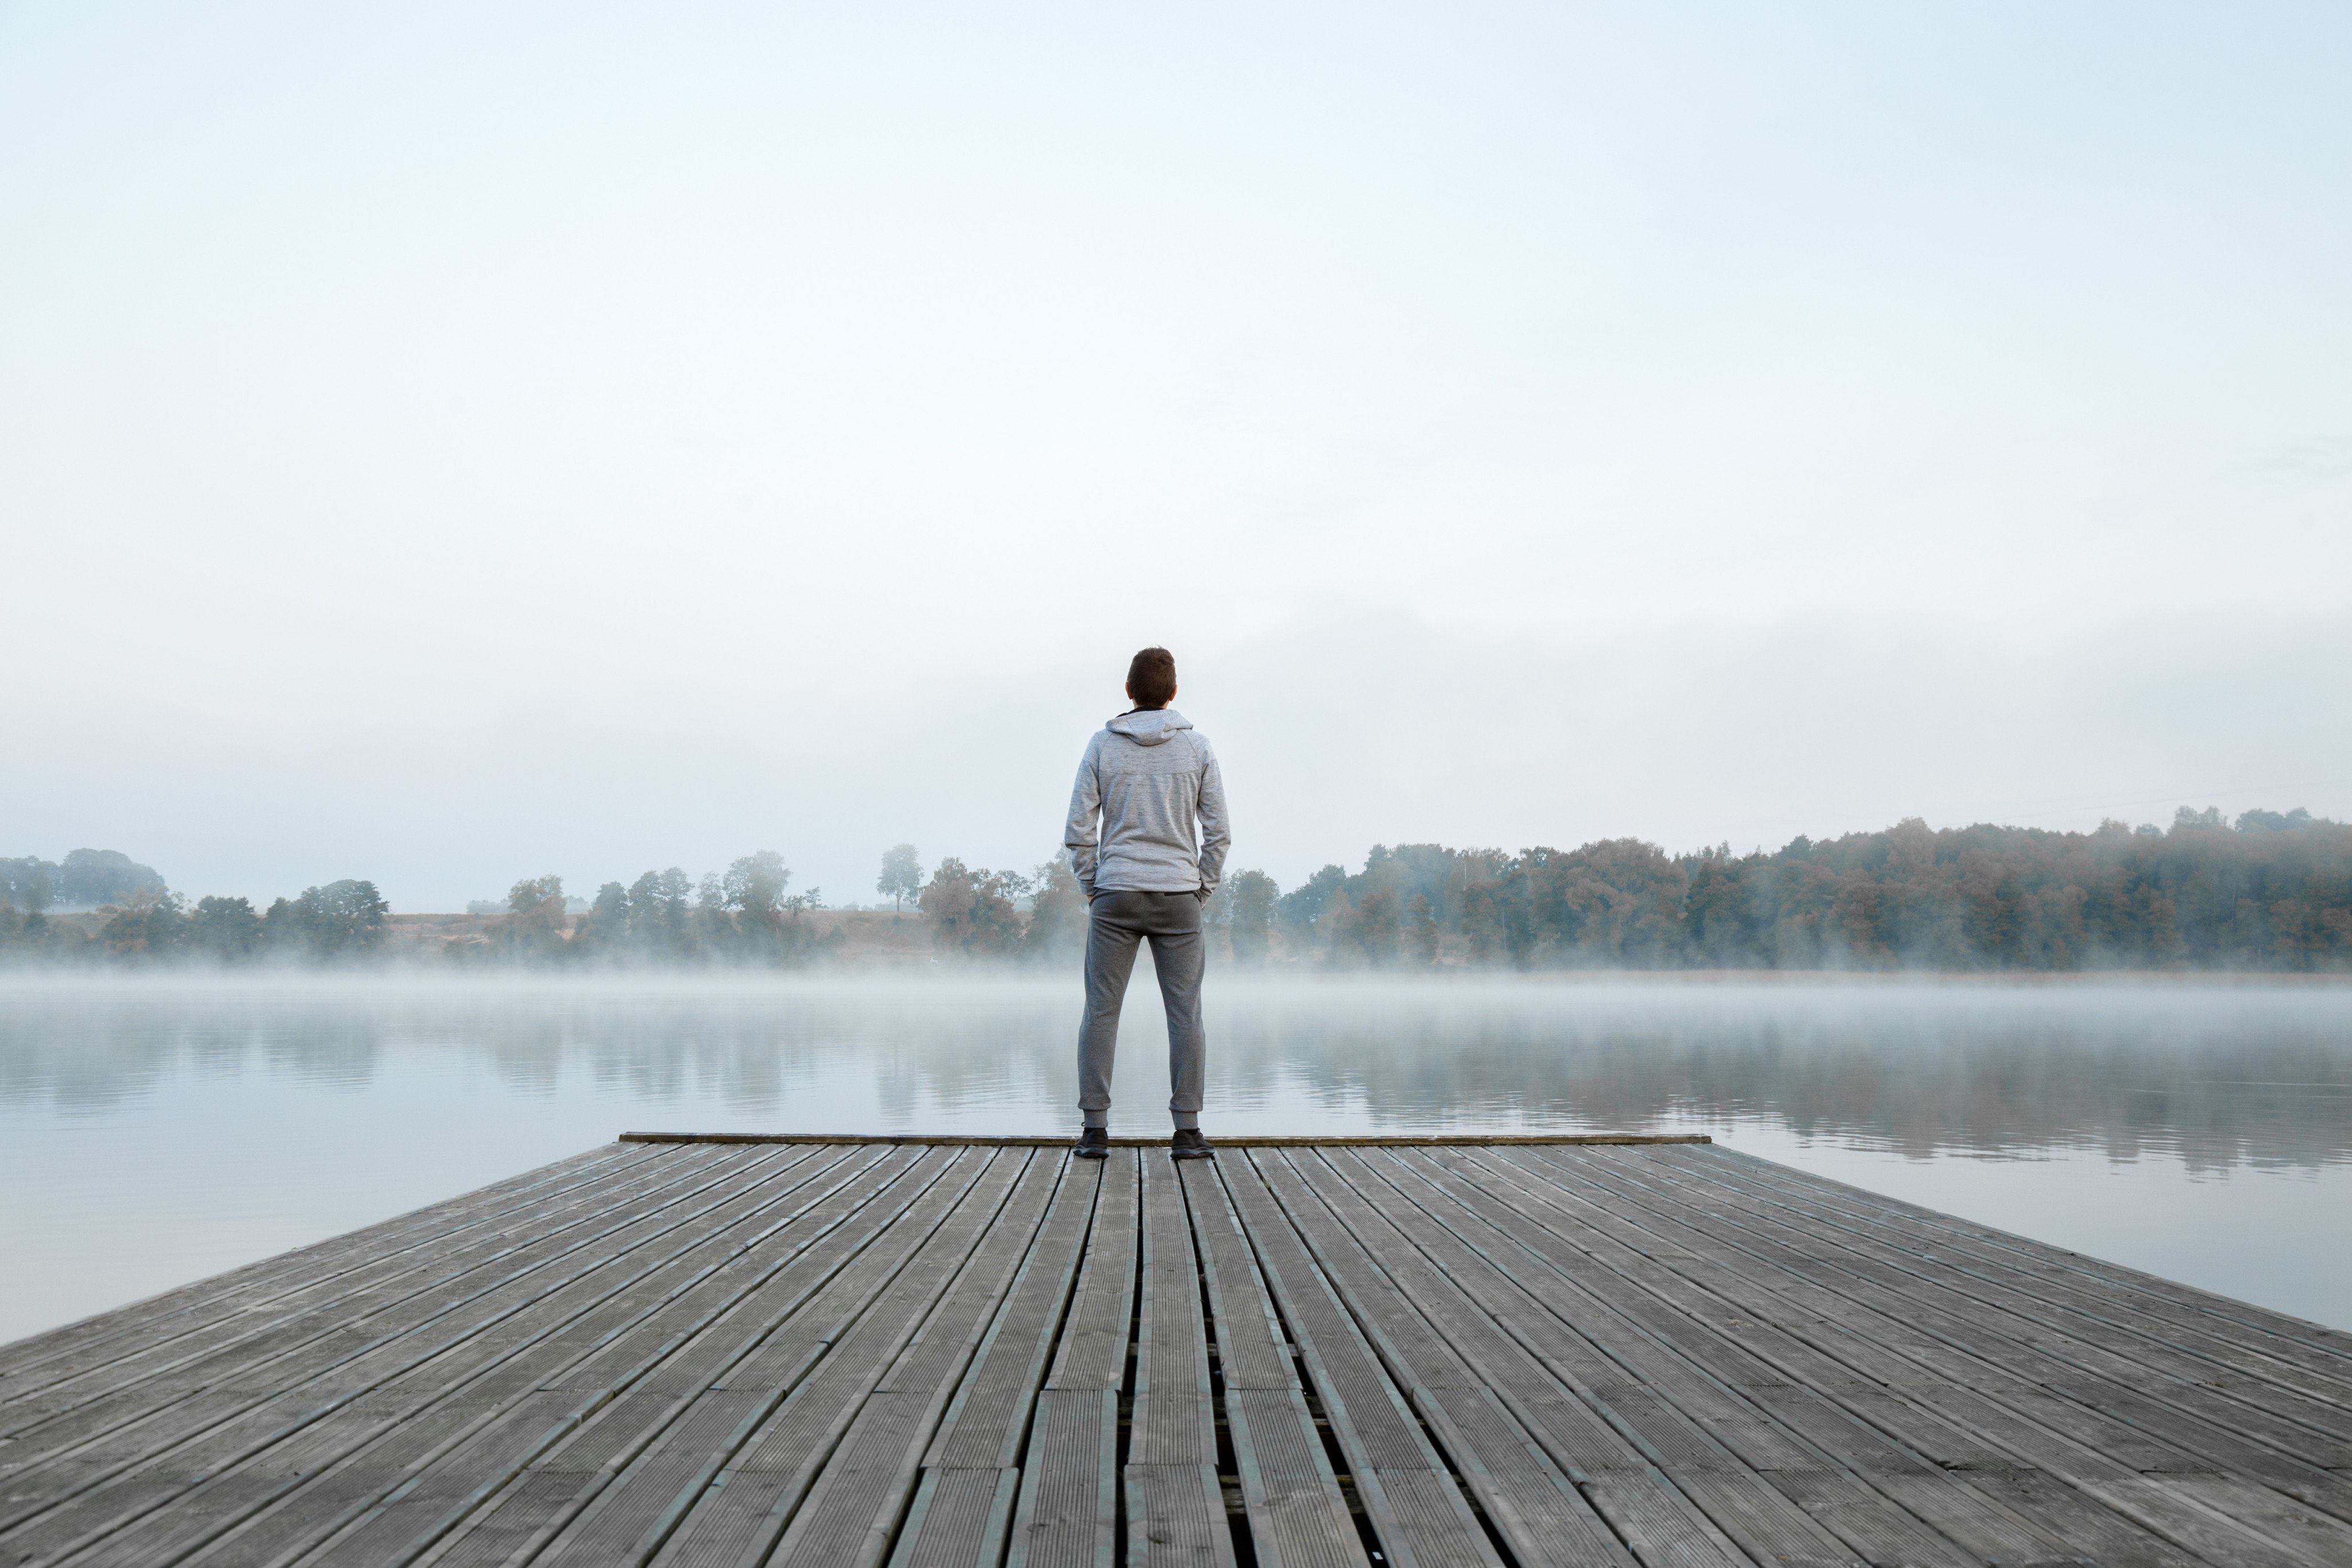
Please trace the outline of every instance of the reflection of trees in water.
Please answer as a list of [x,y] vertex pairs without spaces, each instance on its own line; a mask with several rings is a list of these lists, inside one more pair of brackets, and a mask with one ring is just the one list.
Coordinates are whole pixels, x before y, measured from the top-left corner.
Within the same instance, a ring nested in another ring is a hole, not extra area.
[[296,1083],[347,1089],[364,1089],[380,1072],[388,1037],[379,1012],[348,994],[282,993],[244,988],[42,987],[12,989],[0,1005],[0,1105],[48,1104],[67,1112],[95,1112],[145,1097],[178,1071],[200,1079],[228,1080],[256,1070]]
[[1865,1139],[1909,1154],[2096,1147],[2119,1159],[2162,1151],[2198,1167],[2337,1162],[2352,1156],[2352,996],[2210,993],[1860,993],[1786,989],[1738,994],[1648,987],[1632,992],[1455,993],[1260,994],[1252,1004],[1223,1009],[1222,1045],[1246,1086],[1262,1089],[1283,1073],[1363,1104],[1376,1122],[1400,1124],[1505,1117],[1627,1130],[1721,1118],[1756,1118],[1809,1136]]
[[[2121,1158],[2162,1152],[2200,1167],[2344,1162],[2352,1149],[2352,992],[2059,987],[1600,985],[1213,985],[1213,1091],[1276,1111],[1288,1099],[1394,1127],[1558,1125],[1624,1129],[1749,1118],[1810,1136],[1865,1140],[1911,1154],[2090,1147]],[[889,1126],[1006,1110],[1026,1122],[1066,1110],[1076,990],[1049,984],[678,984],[12,987],[0,1001],[0,1103],[90,1112],[152,1093],[176,1072],[216,1081],[247,1073],[350,1091],[374,1083],[395,1051],[440,1047],[487,1068],[509,1093],[550,1097],[570,1083],[654,1104],[705,1096],[779,1128],[806,1128],[845,1084],[869,1085]],[[1163,1038],[1148,980],[1140,977],[1124,1026],[1125,1084],[1154,1103]]]
[[1033,1106],[1049,1100],[1044,1045],[1075,1036],[1074,1001],[1061,987],[1013,984],[967,986],[686,984],[559,986],[418,987],[391,1011],[395,1033],[404,1040],[432,1037],[464,1047],[492,1062],[502,1079],[528,1091],[551,1092],[563,1071],[584,1072],[600,1089],[654,1102],[707,1094],[741,1113],[776,1118],[778,1126],[802,1126],[794,1104],[848,1070],[869,1076],[884,1115],[901,1124],[928,1107]]

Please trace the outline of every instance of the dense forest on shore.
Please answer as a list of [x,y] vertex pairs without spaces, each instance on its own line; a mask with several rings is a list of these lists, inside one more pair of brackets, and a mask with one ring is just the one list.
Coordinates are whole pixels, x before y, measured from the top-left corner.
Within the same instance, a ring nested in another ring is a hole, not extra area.
[[1915,817],[1888,829],[1819,841],[1801,837],[1775,851],[1734,855],[1727,847],[1674,857],[1639,839],[1603,840],[1571,850],[1456,851],[1433,845],[1375,847],[1360,873],[1329,866],[1275,901],[1269,921],[1234,919],[1235,953],[1256,947],[1340,965],[1426,964],[1456,950],[1469,964],[1529,968],[2015,971],[2229,969],[2304,972],[2352,967],[2352,827],[2294,812],[2252,811],[2227,824],[2218,811],[2181,809],[2169,831],[2109,821],[2089,835],[1986,825],[1937,831]]
[[[1231,873],[1205,911],[1213,954],[1241,967],[1301,970],[1725,969],[1962,972],[2175,971],[2328,972],[2352,969],[2352,826],[2295,812],[2249,811],[2235,819],[2183,807],[2168,830],[2109,821],[2090,834],[1982,825],[1938,831],[1914,817],[1886,829],[1734,856],[1727,846],[1677,856],[1634,838],[1508,852],[1433,845],[1375,846],[1360,871],[1331,864],[1287,892],[1259,870]],[[603,886],[583,912],[553,875],[517,882],[503,913],[406,931],[372,882],[353,879],[311,888],[257,910],[244,898],[180,898],[151,869],[113,852],[77,851],[63,863],[0,859],[0,960],[58,963],[360,963],[398,958],[446,966],[791,966],[922,959],[1072,966],[1084,944],[1085,898],[1058,858],[1025,872],[973,868],[949,857],[925,875],[911,846],[887,855],[877,887],[906,912],[828,910],[815,889],[793,895],[782,858],[761,851],[698,880],[675,868]],[[51,912],[68,868],[83,893],[103,882],[110,900],[85,915]],[[885,922],[897,943],[878,948],[858,935]]]

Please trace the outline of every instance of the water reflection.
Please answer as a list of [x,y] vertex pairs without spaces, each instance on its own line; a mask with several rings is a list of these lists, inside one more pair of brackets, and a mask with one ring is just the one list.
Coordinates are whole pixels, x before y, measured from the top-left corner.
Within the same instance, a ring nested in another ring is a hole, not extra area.
[[[2119,1160],[2169,1152],[2198,1170],[2242,1164],[2326,1165],[2352,1154],[2352,987],[1639,984],[1591,982],[1449,985],[1270,984],[1223,986],[1213,1003],[1214,1108],[1234,1130],[1591,1128],[1634,1130],[1759,1121],[1802,1136],[1861,1142],[1915,1156],[2094,1148]],[[915,1130],[929,1117],[1057,1130],[1067,1118],[1073,988],[1056,984],[457,983],[117,985],[20,983],[0,990],[0,1108],[64,1116],[100,1114],[184,1079],[233,1079],[257,1073],[286,1084],[364,1093],[394,1053],[450,1051],[483,1068],[507,1094],[549,1098],[581,1084],[647,1109],[711,1104],[734,1121],[805,1130],[800,1110],[837,1100],[819,1088],[846,1075],[870,1083],[878,1121],[847,1131]],[[1158,1021],[1143,1005],[1130,1010],[1120,1074],[1122,1116],[1142,1129],[1157,1122]]]
[[[2081,984],[1547,982],[1224,984],[1212,991],[1211,1131],[1704,1130],[1759,1153],[2332,1321],[2351,1315],[2352,1247],[2313,1247],[2314,1229],[2342,1237],[2352,1185],[2352,987]],[[642,1127],[782,1131],[1060,1131],[1072,1121],[1075,986],[1044,982],[508,981],[104,982],[15,977],[0,984],[0,1340],[415,1205]],[[1164,1045],[1148,982],[1136,988],[1118,1079],[1118,1123],[1136,1131],[1164,1126]]]

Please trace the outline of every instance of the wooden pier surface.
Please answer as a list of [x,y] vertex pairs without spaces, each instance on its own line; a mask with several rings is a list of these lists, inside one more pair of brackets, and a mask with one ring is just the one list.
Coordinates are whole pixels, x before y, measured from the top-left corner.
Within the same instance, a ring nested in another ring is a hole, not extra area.
[[620,1142],[435,1207],[0,1349],[0,1563],[291,1564],[1067,1565],[1614,1564],[2352,1564],[2352,1336],[1702,1144],[1302,1142],[1225,1145],[1214,1162],[1171,1163],[1162,1146],[1122,1147],[1100,1163],[1027,1142],[803,1141]]

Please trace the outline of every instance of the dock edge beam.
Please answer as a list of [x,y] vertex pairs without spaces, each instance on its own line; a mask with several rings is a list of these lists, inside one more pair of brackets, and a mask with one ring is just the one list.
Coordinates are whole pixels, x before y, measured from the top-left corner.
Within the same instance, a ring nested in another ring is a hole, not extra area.
[[[1711,1136],[1704,1133],[1497,1133],[1454,1134],[1380,1134],[1356,1135],[1224,1134],[1215,1142],[1230,1147],[1410,1146],[1474,1147],[1501,1145],[1646,1145],[1712,1143]],[[1070,1135],[981,1135],[890,1133],[623,1131],[617,1141],[625,1143],[683,1144],[753,1144],[813,1143],[1002,1147],[1066,1147],[1075,1141]],[[1114,1147],[1161,1147],[1170,1142],[1164,1137],[1114,1136],[1108,1141]]]

